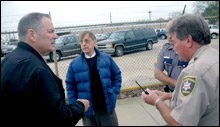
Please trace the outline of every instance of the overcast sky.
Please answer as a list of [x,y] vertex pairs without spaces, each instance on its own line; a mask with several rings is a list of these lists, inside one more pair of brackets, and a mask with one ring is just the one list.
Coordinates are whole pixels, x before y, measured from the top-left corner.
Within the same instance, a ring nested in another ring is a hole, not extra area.
[[28,13],[33,12],[51,13],[52,20],[55,27],[67,26],[80,25],[97,24],[102,23],[110,23],[110,11],[111,13],[111,20],[114,24],[114,22],[134,21],[141,20],[149,20],[149,11],[151,11],[151,20],[160,19],[158,18],[163,18],[167,19],[172,12],[182,12],[185,4],[186,6],[185,14],[194,12],[192,6],[194,1],[1,1],[1,31],[17,31],[17,25],[21,17]]

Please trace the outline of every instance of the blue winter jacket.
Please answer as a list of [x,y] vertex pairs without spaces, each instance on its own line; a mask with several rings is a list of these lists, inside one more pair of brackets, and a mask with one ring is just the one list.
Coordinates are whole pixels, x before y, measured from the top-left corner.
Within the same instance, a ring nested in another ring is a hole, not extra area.
[[[91,86],[89,67],[85,59],[84,54],[85,53],[81,52],[81,55],[71,61],[71,62],[68,69],[66,79],[66,87],[68,99],[68,103],[72,103],[78,99],[88,99],[90,103],[90,106],[87,112],[85,112],[85,115],[90,116],[94,116],[93,103],[92,105],[91,94],[90,84]],[[99,51],[95,48],[95,51],[97,55],[97,69],[99,73],[104,92],[106,103],[106,108],[108,113],[110,113],[115,107],[117,96],[120,92],[122,78],[121,80],[121,72],[119,68],[111,57],[108,55]]]

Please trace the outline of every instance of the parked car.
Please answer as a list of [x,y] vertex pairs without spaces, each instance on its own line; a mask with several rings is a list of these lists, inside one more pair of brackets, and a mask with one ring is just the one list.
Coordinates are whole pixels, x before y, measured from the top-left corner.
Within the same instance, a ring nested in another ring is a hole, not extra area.
[[147,48],[145,49],[150,50],[153,48],[153,44],[158,42],[156,34],[153,28],[140,28],[138,29],[132,29],[121,31],[112,32],[112,33],[109,38],[103,41],[97,42],[97,47],[100,51],[105,52],[112,55],[118,56],[122,56],[124,53],[133,51],[138,50],[142,48]]
[[1,57],[2,57],[10,53],[11,52],[17,47],[18,41],[14,41],[10,42],[7,42],[7,44],[1,44]]
[[5,44],[1,44],[1,57],[4,57],[7,53],[8,55],[6,45]]
[[[81,50],[80,44],[78,40],[78,36],[73,34],[69,34],[71,35],[64,35],[60,36],[57,40],[56,38],[56,47],[57,61],[60,61],[62,56],[63,57],[64,57],[77,54],[80,54]],[[54,61],[53,56],[53,52],[50,52],[49,54],[42,56],[47,60]]]
[[155,32],[156,30],[157,37],[163,40],[167,38],[166,31],[165,29],[156,29]]
[[210,33],[212,39],[216,39],[217,37],[218,35],[219,37],[219,27],[216,25],[209,25]]
[[110,38],[108,37],[112,34],[110,33],[104,33],[102,34],[97,34],[95,35],[96,37],[97,42],[105,40],[108,38]]

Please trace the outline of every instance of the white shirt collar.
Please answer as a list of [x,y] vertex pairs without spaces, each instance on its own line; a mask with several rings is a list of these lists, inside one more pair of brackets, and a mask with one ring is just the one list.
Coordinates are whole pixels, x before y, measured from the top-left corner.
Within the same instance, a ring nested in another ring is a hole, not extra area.
[[86,59],[87,58],[93,58],[96,54],[95,50],[92,56],[85,55],[87,54],[84,55]]

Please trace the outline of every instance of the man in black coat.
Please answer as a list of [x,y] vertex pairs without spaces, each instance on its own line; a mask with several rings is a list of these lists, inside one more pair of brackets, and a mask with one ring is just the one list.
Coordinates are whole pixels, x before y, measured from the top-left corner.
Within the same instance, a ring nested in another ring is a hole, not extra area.
[[1,88],[0,99],[1,103],[0,106],[1,124],[9,126],[13,125],[20,126],[37,126],[71,126],[76,125],[79,120],[84,116],[84,112],[88,110],[89,104],[88,100],[79,99],[76,101],[68,105],[65,102],[65,97],[64,90],[62,84],[62,80],[55,75],[48,66],[45,62],[41,56],[55,50],[55,41],[58,37],[54,32],[54,28],[49,15],[40,13],[30,13],[23,17],[20,21],[18,25],[19,42],[17,47],[14,51],[7,55],[1,63]]

